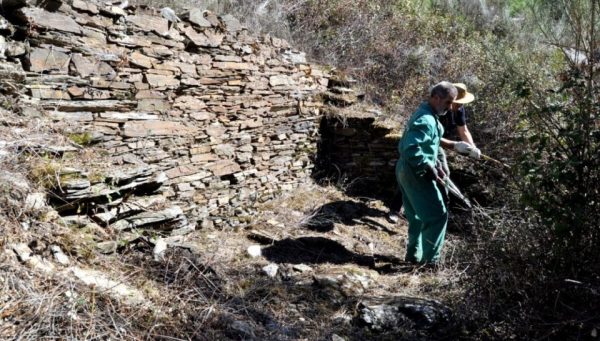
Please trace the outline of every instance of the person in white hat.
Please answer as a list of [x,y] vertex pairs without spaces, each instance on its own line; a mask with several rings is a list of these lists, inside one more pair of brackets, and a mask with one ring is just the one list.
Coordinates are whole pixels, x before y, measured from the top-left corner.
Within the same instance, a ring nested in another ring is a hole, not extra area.
[[466,123],[466,115],[464,105],[470,103],[474,100],[474,95],[468,92],[465,84],[461,83],[452,83],[457,88],[458,92],[457,98],[453,103],[449,111],[446,115],[440,116],[440,121],[444,127],[444,138],[451,140],[456,140],[457,136],[462,141],[467,143],[474,147],[476,147],[471,134]]
[[[451,105],[450,109],[446,114],[439,117],[439,120],[445,130],[441,142],[442,147],[448,149],[452,149],[463,155],[476,159],[480,158],[481,153],[475,144],[466,123],[466,115],[464,105],[470,103],[474,100],[474,95],[468,92],[465,84],[461,83],[452,83],[458,91],[458,95]],[[439,159],[446,174],[449,175],[450,171],[447,162],[444,150],[442,149],[439,154]],[[454,141],[459,140],[458,143]]]

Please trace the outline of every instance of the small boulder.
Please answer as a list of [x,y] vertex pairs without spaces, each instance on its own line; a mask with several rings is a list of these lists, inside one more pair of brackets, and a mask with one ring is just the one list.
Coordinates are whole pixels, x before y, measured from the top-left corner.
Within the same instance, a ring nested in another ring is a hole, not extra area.
[[58,263],[62,265],[67,266],[71,263],[67,255],[62,252],[61,248],[57,245],[53,245],[49,247],[55,259]]
[[271,278],[275,278],[279,269],[279,265],[275,264],[272,263],[262,268],[263,272],[269,277]]
[[247,250],[248,255],[252,258],[256,258],[261,256],[262,254],[261,246],[259,245],[252,245],[248,247]]

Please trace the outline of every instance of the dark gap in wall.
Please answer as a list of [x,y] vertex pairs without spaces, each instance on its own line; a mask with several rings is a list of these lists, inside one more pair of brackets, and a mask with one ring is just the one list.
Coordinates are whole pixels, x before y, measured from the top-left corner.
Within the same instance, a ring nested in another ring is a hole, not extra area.
[[388,201],[395,192],[396,182],[394,174],[394,165],[397,158],[396,146],[398,142],[386,136],[391,130],[376,125],[374,117],[341,117],[326,115],[321,120],[319,128],[320,139],[317,150],[313,178],[319,184],[334,184],[350,196],[372,198]]

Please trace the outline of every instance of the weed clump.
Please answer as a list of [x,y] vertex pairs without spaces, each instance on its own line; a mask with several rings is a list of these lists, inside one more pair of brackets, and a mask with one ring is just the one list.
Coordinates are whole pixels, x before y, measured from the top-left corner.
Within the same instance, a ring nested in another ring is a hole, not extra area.
[[84,132],[80,133],[73,133],[68,135],[68,138],[75,143],[81,146],[88,146],[92,144],[93,142],[93,137],[91,133],[89,132]]

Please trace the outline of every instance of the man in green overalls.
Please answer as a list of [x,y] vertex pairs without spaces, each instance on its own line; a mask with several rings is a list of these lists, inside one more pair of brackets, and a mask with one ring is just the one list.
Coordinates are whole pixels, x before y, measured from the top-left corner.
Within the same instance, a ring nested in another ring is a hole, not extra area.
[[[445,174],[437,161],[440,144],[444,131],[438,119],[438,115],[444,115],[457,96],[457,89],[451,83],[443,81],[431,88],[429,99],[423,102],[409,120],[398,146],[400,157],[396,165],[396,176],[402,195],[405,211],[405,215],[409,223],[406,261],[421,264],[437,264],[444,241],[448,217],[447,209],[441,193],[437,186],[436,182],[443,186]],[[453,140],[450,144],[456,144]]]

